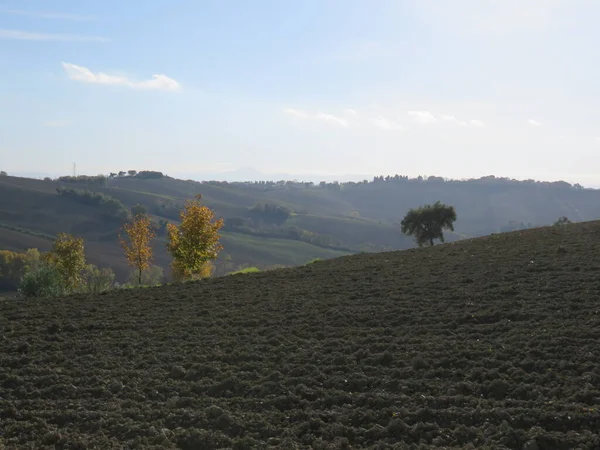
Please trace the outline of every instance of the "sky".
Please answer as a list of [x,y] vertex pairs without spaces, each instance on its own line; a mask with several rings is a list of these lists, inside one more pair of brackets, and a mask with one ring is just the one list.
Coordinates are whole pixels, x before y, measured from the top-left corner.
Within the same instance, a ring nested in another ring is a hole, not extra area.
[[78,173],[93,174],[124,170],[159,170],[172,176],[191,177],[208,173],[223,178],[229,170],[301,176],[434,175],[458,179],[492,175],[522,179],[563,180],[588,186],[600,184],[600,30],[597,26],[600,4],[597,0],[257,0],[107,0],[100,2],[65,0],[0,0],[0,169],[12,173],[69,174],[75,161]]

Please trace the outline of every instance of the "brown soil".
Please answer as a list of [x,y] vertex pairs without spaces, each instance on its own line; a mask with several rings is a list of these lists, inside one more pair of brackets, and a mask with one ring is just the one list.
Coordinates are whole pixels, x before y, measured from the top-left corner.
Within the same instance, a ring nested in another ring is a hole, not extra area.
[[371,255],[367,254],[316,263],[301,268],[228,277],[189,284],[35,302],[0,301],[0,448],[179,448],[183,449],[318,448],[474,448],[543,450],[600,449],[600,241],[600,222],[498,235],[425,249]]

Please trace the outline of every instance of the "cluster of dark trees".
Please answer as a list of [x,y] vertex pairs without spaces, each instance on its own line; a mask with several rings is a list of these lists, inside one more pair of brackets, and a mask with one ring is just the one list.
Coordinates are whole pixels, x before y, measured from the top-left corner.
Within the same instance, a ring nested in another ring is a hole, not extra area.
[[70,188],[58,187],[56,190],[59,195],[69,198],[75,201],[90,206],[100,207],[102,212],[109,216],[121,219],[126,219],[130,217],[130,211],[117,199],[108,195],[87,190]]
[[369,180],[341,182],[336,181],[332,182],[321,181],[320,183],[283,180],[275,181],[254,181],[238,182],[216,181],[212,180],[199,182],[203,184],[222,186],[233,186],[265,190],[297,188],[314,188],[337,189],[355,186],[388,183],[431,183],[439,184],[444,183],[448,184],[495,185],[532,185],[557,188],[570,189],[585,189],[579,184],[571,184],[564,181],[548,182],[532,180],[519,180],[503,177],[495,177],[494,175],[478,178],[472,178],[464,180],[459,180],[433,176],[424,177],[420,176],[412,178],[397,174],[392,176],[375,176],[370,182]]
[[281,205],[265,203],[263,204],[259,203],[248,210],[248,216],[254,221],[258,223],[262,223],[278,225],[282,225],[291,215],[291,210]]
[[57,181],[62,183],[77,184],[82,185],[97,186],[102,187],[106,185],[107,177],[103,175],[92,176],[82,175],[77,176],[62,176],[57,179]]

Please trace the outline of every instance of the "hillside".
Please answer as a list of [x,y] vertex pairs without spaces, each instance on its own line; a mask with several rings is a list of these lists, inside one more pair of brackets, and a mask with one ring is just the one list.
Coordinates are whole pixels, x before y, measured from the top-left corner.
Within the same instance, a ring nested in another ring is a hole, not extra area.
[[600,362],[597,355],[600,336],[600,221],[487,236],[424,249],[348,256],[291,269],[211,279],[193,283],[36,302],[0,302],[0,329],[4,332],[0,349],[0,443],[6,448],[228,448],[419,448],[600,449]]
[[[90,261],[98,265],[112,267],[122,281],[129,271],[117,242],[117,234],[122,221],[122,208],[127,209],[139,204],[144,206],[157,222],[176,221],[184,200],[201,193],[204,202],[227,222],[222,234],[225,247],[217,264],[218,275],[242,265],[255,265],[261,268],[298,265],[317,258],[326,259],[348,254],[410,248],[414,246],[413,240],[401,234],[399,223],[409,208],[440,200],[455,207],[458,215],[455,232],[446,234],[449,241],[499,232],[552,224],[559,216],[568,216],[573,222],[600,219],[600,191],[562,182],[547,183],[487,177],[476,180],[456,181],[434,177],[413,179],[405,177],[377,177],[370,182],[326,183],[317,184],[286,181],[246,183],[202,182],[174,179],[156,172],[141,172],[135,176],[111,176],[97,183],[93,176],[81,179],[39,180],[0,176],[0,246],[21,251],[33,245],[43,249],[50,245],[48,239],[60,232],[74,233],[85,238]],[[86,191],[101,194],[114,204],[101,207],[83,203],[75,196],[66,196],[67,190]],[[156,263],[166,269],[170,262],[163,235],[155,242]],[[256,205],[283,208],[289,215],[280,220],[256,209]]]

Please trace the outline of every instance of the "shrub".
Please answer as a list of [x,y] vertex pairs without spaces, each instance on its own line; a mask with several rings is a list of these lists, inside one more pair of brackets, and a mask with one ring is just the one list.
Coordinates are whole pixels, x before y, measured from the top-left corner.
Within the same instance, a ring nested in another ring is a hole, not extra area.
[[191,276],[186,276],[183,270],[176,260],[174,260],[171,265],[171,273],[173,281],[179,282],[188,281],[193,281],[202,279],[209,278],[214,274],[215,270],[215,266],[211,261],[207,261],[203,263],[201,267],[197,273]]
[[42,264],[37,268],[28,272],[22,277],[19,287],[19,294],[26,298],[39,298],[56,297],[66,295],[68,291],[62,276],[56,267],[50,264]]
[[138,273],[137,269],[132,271],[129,276],[128,284],[134,286],[154,286],[163,284],[164,280],[164,272],[163,268],[159,266],[154,265],[142,271],[141,283],[139,283]]
[[83,290],[87,292],[94,293],[105,292],[103,291],[111,290],[114,286],[115,275],[111,268],[103,268],[101,269],[89,263],[85,268],[83,274]]

